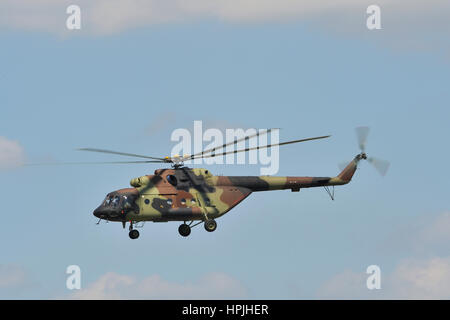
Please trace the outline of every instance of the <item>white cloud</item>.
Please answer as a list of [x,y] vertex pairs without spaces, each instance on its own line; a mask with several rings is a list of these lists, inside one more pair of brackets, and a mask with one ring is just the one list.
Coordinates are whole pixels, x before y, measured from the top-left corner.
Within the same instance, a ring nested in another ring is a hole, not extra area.
[[197,281],[188,281],[180,283],[164,280],[160,275],[153,275],[142,278],[126,275],[121,275],[113,272],[109,272],[100,277],[98,280],[88,286],[74,293],[70,298],[75,299],[235,299],[247,297],[247,292],[240,282],[228,275],[223,273],[208,273]]
[[136,28],[147,27],[158,24],[167,24],[214,20],[230,23],[263,23],[293,21],[306,21],[316,28],[329,32],[359,37],[394,49],[432,52],[448,60],[450,56],[450,20],[448,16],[450,12],[450,2],[446,0],[433,0],[423,1],[417,0],[403,1],[378,0],[374,2],[381,7],[381,22],[382,30],[368,31],[366,27],[367,7],[375,1],[347,0],[336,1],[332,0],[313,1],[309,0],[153,0],[79,0],[75,3],[81,7],[81,31],[70,31],[66,30],[67,7],[73,4],[73,0],[1,0],[0,5],[0,29],[24,30],[38,32],[48,32],[65,37],[76,35],[109,35]]
[[423,242],[427,245],[432,245],[444,243],[446,244],[450,243],[450,212],[445,212],[432,219],[429,223],[424,225],[418,237],[416,235],[416,239]]
[[368,275],[362,272],[355,272],[350,270],[346,270],[336,275],[323,284],[318,290],[317,295],[320,299],[364,299],[368,298],[369,291],[366,287],[366,280]]
[[22,287],[28,285],[28,278],[27,274],[24,269],[18,266],[14,265],[0,265],[0,290],[7,289],[14,289]]
[[10,140],[4,137],[0,136],[0,169],[8,169],[17,167],[23,165],[25,161],[25,155],[23,149],[18,142]]
[[443,258],[438,257],[426,260],[410,260],[404,261],[398,265],[393,273],[388,278],[392,282],[390,291],[392,296],[404,299],[450,299],[450,257]]
[[172,112],[168,111],[170,112],[159,113],[161,114],[156,114],[149,125],[145,128],[145,133],[147,136],[151,136],[163,130],[170,128],[174,123],[176,118],[176,112]]
[[[361,1],[355,0],[341,0],[338,5],[332,0],[313,1],[301,0],[242,0],[238,1],[222,0],[80,0],[76,2],[81,8],[83,27],[97,33],[111,33],[144,25],[179,22],[196,19],[208,19],[213,18],[226,21],[239,22],[266,21],[276,21],[295,18],[312,13],[327,11],[338,8],[343,9],[350,6],[359,5]],[[62,32],[65,27],[65,21],[67,17],[66,8],[74,2],[70,0],[3,0],[0,4],[0,23],[7,27],[51,31],[58,33]]]
[[381,264],[381,290],[369,290],[365,287],[368,276],[363,269],[359,272],[347,270],[336,275],[323,284],[317,293],[320,298],[343,299],[376,299],[380,298],[389,299],[450,299],[450,258],[448,254],[450,239],[450,212],[444,212],[440,214],[420,216],[410,223],[402,226],[400,230],[396,230],[383,247],[383,252],[410,257],[400,260],[391,272],[385,272]]
[[436,257],[428,259],[412,259],[402,260],[395,268],[392,272],[385,274],[381,267],[381,289],[368,290],[366,286],[366,281],[369,275],[363,272],[345,271],[333,277],[322,285],[317,294],[319,298],[332,299],[450,299],[450,257]]
[[[237,1],[227,0],[79,0],[75,2],[81,7],[82,19],[82,28],[98,34],[113,33],[131,28],[155,24],[179,22],[203,19],[215,19],[230,22],[253,22],[280,21],[323,16],[321,23],[326,24],[330,14],[338,16],[344,14],[346,18],[339,21],[345,25],[349,17],[359,25],[365,27],[366,8],[374,1],[346,0],[337,1],[331,0],[312,1],[308,0],[241,0]],[[54,32],[59,34],[65,31],[66,8],[74,2],[70,0],[3,0],[0,4],[0,26],[12,28],[39,30]],[[440,25],[448,27],[449,23],[445,12],[450,6],[446,0],[434,0],[424,1],[414,0],[404,3],[385,0],[379,0],[375,2],[382,7],[382,16],[395,20],[397,26],[404,22],[403,29],[421,29],[424,24],[422,20],[426,20],[427,24]],[[332,23],[333,29],[341,27]]]
[[408,252],[418,255],[428,256],[433,255],[446,254],[450,248],[450,212],[444,212],[439,214],[429,214],[420,216],[403,223],[399,228],[395,229],[383,244],[381,249],[388,252],[393,252],[397,254],[404,254]]

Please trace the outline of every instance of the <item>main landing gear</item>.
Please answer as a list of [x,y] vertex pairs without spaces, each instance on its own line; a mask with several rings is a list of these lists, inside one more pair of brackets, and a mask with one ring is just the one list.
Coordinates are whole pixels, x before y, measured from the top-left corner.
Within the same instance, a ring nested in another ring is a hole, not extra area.
[[[185,223],[181,224],[178,229],[180,235],[184,237],[186,237],[190,235],[191,231],[192,228],[202,223],[203,221],[198,222],[194,224],[193,225],[193,221],[191,221],[188,225],[185,221]],[[204,227],[206,231],[211,232],[215,231],[217,227],[217,222],[213,219],[209,219],[204,222]]]
[[207,220],[206,220],[204,224],[204,227],[206,231],[211,232],[215,231],[217,227],[217,224],[215,220],[211,219]]
[[[191,229],[196,226],[202,223],[204,223],[204,227],[206,231],[211,232],[215,231],[217,227],[217,222],[213,219],[209,219],[205,221],[199,221],[194,224],[194,221],[192,221],[188,224],[185,222],[179,226],[178,231],[181,236],[186,237],[190,235],[191,233]],[[130,222],[129,231],[129,235],[130,239],[137,239],[139,236],[139,231],[135,229],[134,230],[133,222]],[[125,227],[125,223],[123,223],[124,229]]]
[[184,223],[180,225],[178,229],[180,235],[184,237],[186,237],[190,235],[191,231],[191,229],[190,225]]

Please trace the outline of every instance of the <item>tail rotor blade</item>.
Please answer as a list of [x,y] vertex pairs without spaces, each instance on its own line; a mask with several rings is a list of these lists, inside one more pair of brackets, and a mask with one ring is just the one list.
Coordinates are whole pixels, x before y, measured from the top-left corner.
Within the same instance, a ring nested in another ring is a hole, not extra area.
[[357,136],[359,147],[363,153],[364,152],[369,132],[369,127],[358,127],[355,129],[356,131]]
[[385,176],[389,168],[390,164],[390,162],[388,161],[372,157],[371,157],[367,159],[375,168],[382,176]]

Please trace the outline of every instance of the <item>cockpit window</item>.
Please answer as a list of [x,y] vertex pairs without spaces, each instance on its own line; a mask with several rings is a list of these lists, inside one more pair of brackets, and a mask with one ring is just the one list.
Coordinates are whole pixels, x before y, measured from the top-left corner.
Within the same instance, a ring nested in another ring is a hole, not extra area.
[[111,202],[111,198],[110,196],[106,196],[106,197],[103,203],[104,206],[109,206],[110,202]]
[[103,203],[104,206],[108,207],[112,206],[113,207],[117,207],[119,205],[120,201],[120,197],[117,195],[108,195],[105,199]]
[[135,207],[135,203],[136,197],[132,195],[125,195],[112,194],[108,195],[107,195],[102,205],[105,207],[107,207],[115,209],[119,208],[126,209],[132,209]]
[[119,205],[120,201],[120,197],[119,196],[115,196],[111,199],[111,203],[112,207],[117,207]]

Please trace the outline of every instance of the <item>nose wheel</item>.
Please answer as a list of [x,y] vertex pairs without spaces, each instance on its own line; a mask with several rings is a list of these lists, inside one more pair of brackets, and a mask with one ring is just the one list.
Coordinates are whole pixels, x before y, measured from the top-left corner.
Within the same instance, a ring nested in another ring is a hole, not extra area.
[[137,239],[139,236],[139,231],[135,229],[132,229],[129,233],[129,237],[132,239]]
[[130,221],[129,232],[129,237],[132,239],[137,239],[139,236],[139,231],[133,228],[133,223],[134,222]]

